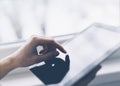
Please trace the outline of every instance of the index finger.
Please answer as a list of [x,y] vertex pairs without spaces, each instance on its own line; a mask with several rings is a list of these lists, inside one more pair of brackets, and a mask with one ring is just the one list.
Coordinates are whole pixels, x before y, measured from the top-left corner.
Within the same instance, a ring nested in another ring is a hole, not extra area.
[[66,53],[68,53],[66,51],[58,42],[54,41],[55,47],[59,49],[61,52]]
[[50,45],[54,47],[59,49],[61,52],[66,53],[66,50],[57,42],[53,39],[51,38],[43,37],[37,36],[33,36],[33,40],[32,40],[35,44],[34,43],[35,46],[42,45]]

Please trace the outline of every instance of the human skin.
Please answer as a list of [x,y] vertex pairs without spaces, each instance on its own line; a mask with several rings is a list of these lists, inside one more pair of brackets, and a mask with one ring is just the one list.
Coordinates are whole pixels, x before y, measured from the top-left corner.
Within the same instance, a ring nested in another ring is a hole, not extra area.
[[[59,55],[59,54],[58,50],[64,53],[66,53],[65,49],[58,43],[53,39],[51,38],[43,37],[35,35],[36,36],[33,36],[29,39],[27,41],[24,45],[15,52],[12,54],[0,60],[0,79],[1,79],[11,71],[14,69],[21,67],[27,67],[36,63],[37,63],[47,60],[52,57],[54,57],[58,55]],[[40,55],[37,54],[36,47],[40,45],[43,46],[43,50],[41,50]]]

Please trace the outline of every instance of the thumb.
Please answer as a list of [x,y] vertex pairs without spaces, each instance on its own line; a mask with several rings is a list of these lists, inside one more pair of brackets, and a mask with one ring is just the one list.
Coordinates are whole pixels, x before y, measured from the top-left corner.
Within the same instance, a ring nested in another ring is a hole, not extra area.
[[42,55],[37,55],[36,58],[38,58],[37,61],[38,62],[44,61],[50,59],[51,58],[59,55],[59,52],[57,51],[52,51],[48,52]]

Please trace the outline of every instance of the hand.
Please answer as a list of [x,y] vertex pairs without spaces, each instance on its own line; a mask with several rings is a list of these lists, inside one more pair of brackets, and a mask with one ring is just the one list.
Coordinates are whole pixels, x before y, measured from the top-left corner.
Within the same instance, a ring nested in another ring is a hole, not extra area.
[[[57,50],[57,49],[64,53],[66,53],[66,52],[62,46],[60,45],[54,40],[50,38],[47,38],[38,36],[34,36],[32,37],[19,49],[14,53],[1,60],[0,61],[0,79],[4,77],[7,73],[14,69],[18,67],[26,67],[32,65],[36,63],[40,63],[39,62],[47,60],[60,54],[59,53]],[[41,53],[41,55],[38,55],[36,49],[36,47],[39,45],[43,46],[43,50],[39,53]]]
[[[16,66],[19,67],[24,67],[29,66],[33,64],[38,63],[45,60],[50,59],[48,58],[56,56],[60,53],[55,49],[59,49],[61,52],[66,53],[66,52],[62,46],[60,45],[54,40],[50,38],[48,38],[37,36],[33,36],[33,37],[29,39],[23,47],[22,47],[16,52],[12,55],[14,61]],[[44,47],[42,51],[39,53],[42,53],[42,55],[38,55],[36,49],[36,48],[39,44],[40,45]]]
[[97,72],[100,70],[101,66],[102,65],[99,65],[95,68],[89,73],[84,77],[76,82],[73,86],[87,86],[95,77]]

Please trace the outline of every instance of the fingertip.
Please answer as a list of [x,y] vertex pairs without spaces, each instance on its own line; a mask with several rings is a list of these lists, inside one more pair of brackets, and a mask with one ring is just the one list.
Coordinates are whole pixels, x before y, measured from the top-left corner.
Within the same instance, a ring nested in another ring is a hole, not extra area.
[[67,52],[64,48],[64,52],[62,52],[66,54]]
[[57,42],[55,40],[55,44],[56,46],[61,52],[66,53],[68,52],[62,47],[64,46],[62,46]]
[[61,51],[61,52],[66,54],[68,52],[62,47],[60,51]]
[[67,52],[61,45],[61,52],[62,52],[66,54]]

